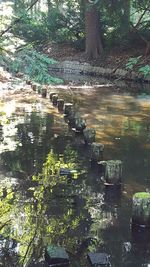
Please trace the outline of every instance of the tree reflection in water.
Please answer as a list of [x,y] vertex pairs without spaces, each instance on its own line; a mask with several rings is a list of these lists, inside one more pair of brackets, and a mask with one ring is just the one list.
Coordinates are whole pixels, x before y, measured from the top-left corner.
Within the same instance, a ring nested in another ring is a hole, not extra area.
[[[44,247],[48,244],[57,244],[65,246],[73,256],[78,245],[79,240],[82,240],[82,235],[85,236],[90,225],[90,217],[85,206],[85,200],[81,196],[81,189],[78,183],[80,176],[78,162],[78,152],[74,150],[68,142],[64,142],[60,155],[58,148],[53,146],[54,134],[53,129],[54,117],[49,115],[42,117],[39,114],[33,113],[30,115],[26,115],[24,123],[17,125],[17,134],[15,138],[19,141],[16,150],[3,152],[1,156],[5,170],[13,175],[10,179],[6,179],[1,182],[0,221],[1,239],[0,237],[1,247],[1,262],[2,266],[27,266],[31,258],[39,259],[43,257],[43,253]],[[78,170],[71,178],[67,175],[59,175],[60,168]],[[14,184],[11,184],[13,177],[17,177]],[[83,169],[87,168],[83,164]]]

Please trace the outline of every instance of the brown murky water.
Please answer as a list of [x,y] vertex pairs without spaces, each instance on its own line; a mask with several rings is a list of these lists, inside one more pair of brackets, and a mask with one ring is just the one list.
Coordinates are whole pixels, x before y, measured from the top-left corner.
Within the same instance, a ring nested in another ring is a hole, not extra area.
[[[18,266],[46,266],[43,260],[44,247],[50,244],[58,244],[66,248],[70,257],[71,267],[80,266],[90,266],[86,256],[89,251],[97,251],[109,253],[112,267],[148,267],[150,263],[150,236],[148,231],[146,236],[139,233],[133,234],[131,228],[132,197],[135,192],[149,190],[150,186],[150,93],[135,93],[123,90],[115,91],[110,87],[94,88],[80,88],[68,90],[56,90],[66,101],[71,100],[75,101],[81,114],[86,120],[88,126],[96,129],[96,141],[105,144],[104,159],[119,159],[123,161],[123,184],[121,190],[107,189],[103,187],[100,177],[99,171],[91,168],[88,148],[83,145],[80,137],[70,130],[64,120],[63,114],[59,113],[52,105],[48,99],[42,99],[37,93],[33,93],[30,88],[23,84],[22,91],[5,90],[1,95],[0,106],[0,224],[0,266]],[[66,175],[60,176],[59,172],[60,168],[68,168],[76,171],[72,177]]]

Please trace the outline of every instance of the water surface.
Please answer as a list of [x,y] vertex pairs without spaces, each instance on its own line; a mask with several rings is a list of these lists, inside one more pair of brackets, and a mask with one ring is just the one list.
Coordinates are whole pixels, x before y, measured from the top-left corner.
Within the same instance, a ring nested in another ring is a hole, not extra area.
[[[82,115],[86,120],[87,126],[96,128],[96,141],[105,144],[104,159],[119,159],[123,161],[123,184],[121,190],[106,188],[101,183],[99,169],[91,168],[89,152],[89,148],[84,146],[82,136],[76,135],[66,124],[63,115],[52,106],[48,99],[41,99],[37,94],[26,91],[13,96],[9,93],[1,100],[0,107],[0,141],[0,225],[0,266],[18,266],[45,266],[33,264],[37,262],[42,262],[45,246],[49,244],[57,244],[65,247],[69,254],[72,267],[77,266],[89,266],[87,259],[87,253],[91,251],[107,252],[110,256],[111,266],[116,267],[148,267],[150,263],[150,242],[149,231],[146,235],[133,234],[131,230],[132,198],[134,192],[150,190],[150,175],[149,171],[150,161],[150,94],[141,92],[137,93],[133,90],[115,90],[107,87],[88,89],[84,87],[67,91],[57,89],[58,93],[67,101],[74,101]],[[60,168],[68,168],[75,171],[73,176],[59,175]]]

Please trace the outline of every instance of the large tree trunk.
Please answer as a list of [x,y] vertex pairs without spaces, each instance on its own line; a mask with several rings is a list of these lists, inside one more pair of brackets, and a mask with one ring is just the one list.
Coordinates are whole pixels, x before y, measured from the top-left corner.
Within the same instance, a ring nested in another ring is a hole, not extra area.
[[90,1],[89,0],[85,0],[85,23],[86,41],[86,52],[89,58],[91,59],[95,59],[99,57],[103,52],[103,47],[101,38],[100,33],[100,26],[99,13],[97,9],[95,4],[90,5]]

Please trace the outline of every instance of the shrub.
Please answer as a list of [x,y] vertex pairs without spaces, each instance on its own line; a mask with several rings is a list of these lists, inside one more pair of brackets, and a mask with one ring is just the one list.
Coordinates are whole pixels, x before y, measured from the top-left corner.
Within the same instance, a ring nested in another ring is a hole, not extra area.
[[139,61],[142,56],[137,56],[139,57],[129,58],[129,59],[127,63],[126,64],[126,69],[132,70],[133,68]]
[[144,66],[143,66],[139,68],[139,72],[141,72],[144,76],[145,77],[150,77],[150,65],[146,65]]

